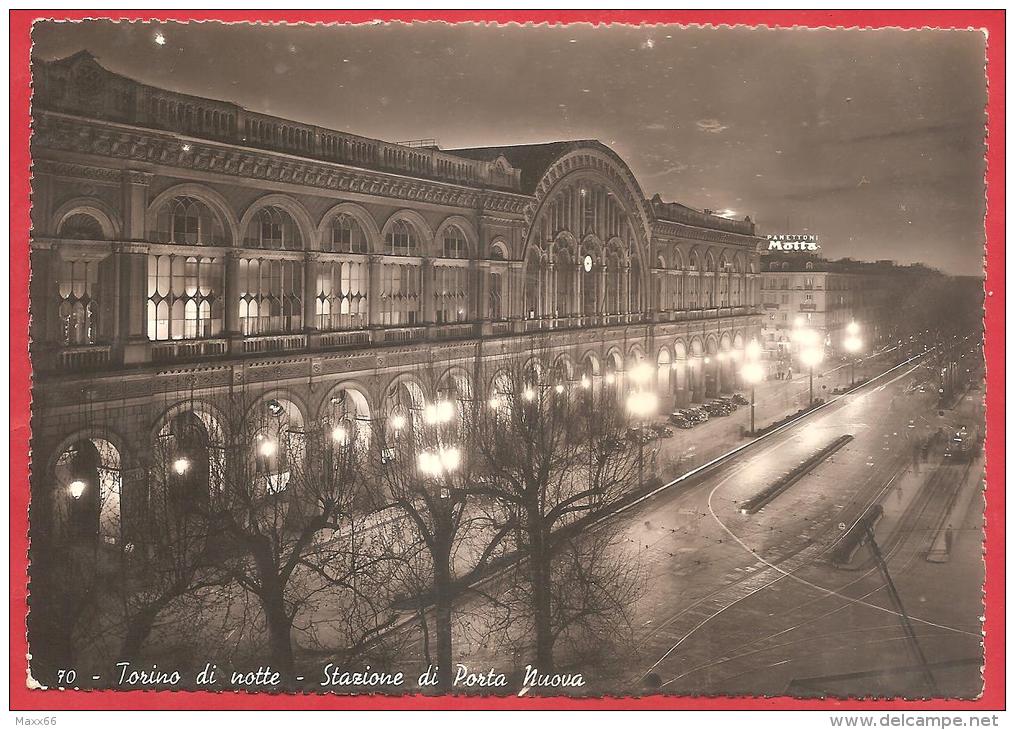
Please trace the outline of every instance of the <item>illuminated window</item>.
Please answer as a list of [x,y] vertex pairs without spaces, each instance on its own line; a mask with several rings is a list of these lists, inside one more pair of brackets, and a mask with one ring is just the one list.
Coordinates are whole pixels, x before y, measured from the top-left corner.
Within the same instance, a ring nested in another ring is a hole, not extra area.
[[368,307],[367,288],[367,264],[359,262],[333,261],[319,264],[316,298],[317,327],[323,330],[355,329],[367,326]]
[[276,206],[268,206],[259,210],[249,223],[243,245],[250,247],[278,250],[301,250],[303,246],[302,236],[296,223],[288,212]]
[[100,223],[96,218],[86,213],[75,213],[67,217],[61,224],[58,236],[61,238],[79,240],[104,240],[105,236]]
[[180,196],[167,201],[156,214],[156,229],[152,235],[153,240],[164,243],[218,245],[224,245],[226,241],[223,228],[217,217],[206,204],[192,197]]
[[396,220],[391,227],[386,237],[387,253],[394,255],[416,255],[418,246],[417,238],[414,230],[410,224],[403,220]]
[[340,214],[333,219],[322,244],[324,252],[339,253],[368,253],[367,239],[361,227],[355,218],[347,214]]
[[420,267],[413,264],[387,264],[382,268],[380,297],[382,325],[412,325],[420,321],[421,288]]
[[446,258],[467,258],[467,243],[464,233],[456,226],[449,226],[444,234],[443,243],[443,256]]
[[221,332],[223,321],[223,266],[221,258],[188,256],[170,254],[148,256],[148,276],[147,329],[149,341],[192,339],[218,336]]
[[297,332],[302,329],[303,265],[300,261],[269,259],[239,259],[239,315],[242,334],[255,335]]
[[492,320],[499,320],[503,319],[502,294],[503,279],[501,274],[497,273],[491,273],[489,281],[489,318]]
[[59,264],[58,281],[59,313],[61,329],[61,342],[66,345],[92,344],[96,342],[98,333],[98,303],[96,296],[98,289],[98,263],[91,261],[71,261],[61,260]]
[[461,322],[467,320],[468,292],[468,269],[461,267],[436,267],[435,272],[435,286],[434,290],[435,304],[436,323]]

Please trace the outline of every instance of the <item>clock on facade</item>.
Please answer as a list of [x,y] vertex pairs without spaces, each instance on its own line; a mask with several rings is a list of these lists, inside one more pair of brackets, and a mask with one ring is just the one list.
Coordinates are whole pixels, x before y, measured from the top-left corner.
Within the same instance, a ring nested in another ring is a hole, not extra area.
[[583,262],[584,272],[591,272],[593,265],[593,259],[590,255],[586,255]]

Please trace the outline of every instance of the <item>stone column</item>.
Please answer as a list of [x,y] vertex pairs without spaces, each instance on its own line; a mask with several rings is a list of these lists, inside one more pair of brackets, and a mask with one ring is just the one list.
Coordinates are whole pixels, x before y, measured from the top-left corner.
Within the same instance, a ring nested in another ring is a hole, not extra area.
[[132,364],[144,362],[148,360],[147,304],[148,246],[141,244],[123,243],[118,246],[115,255],[119,260],[117,266],[119,277],[118,283],[119,297],[118,329],[116,338],[118,345],[123,348],[123,364]]
[[[48,248],[33,248],[31,250],[30,309],[31,315],[30,334],[34,347],[54,345],[59,339],[59,313],[56,303],[58,294],[57,281],[59,260],[54,252]],[[110,296],[111,293],[102,292],[101,297]],[[117,301],[110,297],[111,302]]]
[[319,263],[319,254],[315,252],[306,252],[304,263],[303,290],[303,330],[308,333],[317,331],[316,307],[317,283]]
[[470,265],[470,281],[474,283],[470,288],[473,292],[474,305],[472,306],[470,319],[481,321],[481,328],[484,333],[490,333],[490,321],[492,314],[489,310],[490,264],[486,262],[480,262],[472,261]]
[[242,335],[239,315],[240,307],[240,283],[239,279],[240,255],[238,251],[230,250],[226,252],[225,262],[224,307],[225,311],[223,336],[229,339],[229,348],[231,352],[237,353],[242,351]]
[[551,261],[545,266],[545,273],[547,285],[543,288],[544,304],[542,312],[536,313],[545,316],[555,317],[557,312],[557,292],[555,268],[555,264]]
[[370,327],[375,327],[380,326],[382,322],[381,299],[381,272],[382,262],[380,256],[376,255],[370,255],[367,262],[368,276],[368,289],[367,293],[368,305],[368,322]]
[[435,321],[435,303],[434,299],[435,281],[434,282],[435,273],[432,259],[428,257],[424,257],[421,261],[420,269],[421,275],[421,313],[423,325],[433,325]]
[[607,289],[608,281],[607,264],[600,264],[597,269],[597,273],[596,277],[598,286],[597,299],[597,306],[599,315],[604,315],[609,313],[608,308],[608,296]]
[[151,174],[132,170],[128,170],[123,172],[122,194],[123,228],[121,237],[126,240],[137,241],[146,240],[145,219],[147,207],[148,189],[152,178]]

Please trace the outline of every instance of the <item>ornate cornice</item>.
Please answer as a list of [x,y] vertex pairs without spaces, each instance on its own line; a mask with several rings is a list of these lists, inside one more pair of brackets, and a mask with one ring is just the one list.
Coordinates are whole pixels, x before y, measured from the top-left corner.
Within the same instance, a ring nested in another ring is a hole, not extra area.
[[44,159],[33,161],[33,173],[43,173],[59,177],[89,180],[95,182],[112,185],[120,185],[123,179],[123,171],[118,169],[90,166]]
[[746,235],[726,232],[712,229],[702,228],[686,224],[658,220],[653,223],[653,240],[658,244],[671,243],[668,241],[660,240],[659,236],[672,237],[755,248],[763,239]]
[[[129,161],[289,184],[310,186],[334,191],[372,195],[464,208],[479,209],[521,215],[531,199],[524,195],[498,192],[348,167],[340,164],[314,161],[283,154],[255,150],[201,140],[183,142],[171,134],[49,112],[37,112],[34,122],[33,147],[60,152],[73,152]],[[80,165],[74,165],[79,170],[93,169]]]

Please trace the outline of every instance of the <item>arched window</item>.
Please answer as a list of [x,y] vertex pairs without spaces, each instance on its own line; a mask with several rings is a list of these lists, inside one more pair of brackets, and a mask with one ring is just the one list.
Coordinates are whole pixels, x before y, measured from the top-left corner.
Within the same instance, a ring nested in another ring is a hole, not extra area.
[[353,216],[344,213],[334,217],[321,246],[325,252],[336,253],[368,253],[368,239],[359,223]]
[[61,238],[77,240],[104,240],[105,236],[101,225],[95,217],[89,214],[79,212],[69,216],[61,223],[58,235]]
[[316,299],[317,327],[322,330],[359,329],[366,326],[368,322],[368,279],[367,264],[360,261],[323,261],[319,264],[318,273]]
[[98,285],[98,263],[93,261],[61,260],[59,264],[58,285],[58,306],[61,328],[61,340],[63,345],[76,345],[93,344],[97,341],[99,318],[99,303],[97,299]]
[[221,257],[185,256],[169,254],[150,254],[148,258],[148,275],[147,328],[149,341],[192,339],[214,337],[220,334],[223,326],[223,265]]
[[389,231],[386,236],[386,241],[387,253],[394,255],[401,255],[408,256],[417,254],[418,246],[418,242],[415,230],[409,223],[401,219],[397,219],[391,226]]
[[152,235],[154,241],[165,243],[217,245],[224,245],[226,241],[223,227],[218,218],[206,204],[195,198],[187,196],[178,196],[167,201],[158,211],[156,217],[156,229]]
[[467,241],[465,236],[461,229],[456,226],[449,226],[444,233],[443,242],[443,256],[446,258],[467,258]]
[[412,264],[389,264],[384,265],[382,271],[380,296],[382,325],[414,325],[420,321],[421,291],[420,267]]
[[437,266],[435,270],[435,285],[434,290],[436,323],[462,322],[468,319],[467,311],[469,290],[468,281],[469,270],[465,267]]
[[302,236],[296,222],[288,212],[276,206],[269,206],[259,209],[249,223],[244,242],[244,246],[259,248],[279,250],[301,250],[303,246]]
[[296,332],[302,330],[303,264],[299,261],[268,259],[244,259],[239,260],[239,318],[243,335],[254,335]]
[[534,250],[530,250],[529,254],[526,258],[525,269],[525,286],[524,290],[525,316],[528,320],[544,316],[544,308],[542,304],[545,273],[540,256]]

